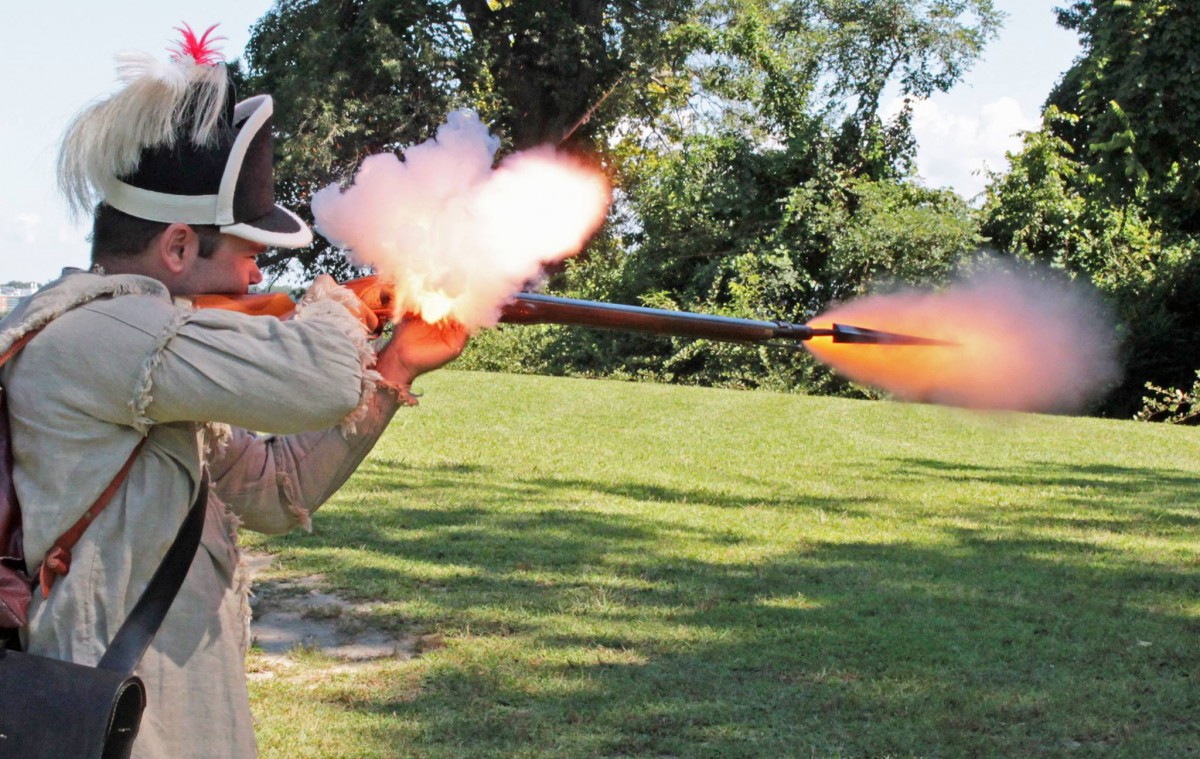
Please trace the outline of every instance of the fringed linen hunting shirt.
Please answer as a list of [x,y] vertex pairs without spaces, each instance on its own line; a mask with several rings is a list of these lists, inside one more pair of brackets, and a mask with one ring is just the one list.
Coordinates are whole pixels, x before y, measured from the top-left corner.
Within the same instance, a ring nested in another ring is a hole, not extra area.
[[58,578],[46,600],[36,591],[25,642],[32,653],[94,665],[136,602],[168,548],[198,490],[202,467],[208,466],[212,479],[202,543],[182,588],[137,672],[147,685],[148,703],[134,753],[138,758],[251,757],[257,754],[244,671],[249,618],[247,581],[235,539],[239,527],[273,534],[308,525],[309,514],[336,491],[370,450],[401,402],[372,369],[374,355],[359,324],[340,301],[353,295],[327,281],[312,288],[295,318],[288,321],[174,304],[161,282],[137,275],[103,275],[75,270],[38,292],[0,323],[0,352],[30,329],[43,329],[0,373],[9,403],[15,461],[14,478],[23,513],[26,557],[31,569],[106,487],[143,436],[148,439],[120,490],[74,548],[69,575]]

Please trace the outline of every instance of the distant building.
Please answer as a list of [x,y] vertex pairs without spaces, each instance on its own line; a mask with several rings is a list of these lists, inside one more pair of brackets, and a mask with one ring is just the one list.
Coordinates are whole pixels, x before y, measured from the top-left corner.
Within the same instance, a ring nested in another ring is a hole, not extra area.
[[37,285],[30,284],[26,286],[22,286],[0,285],[0,314],[7,313],[17,306],[22,300],[34,294],[38,289]]

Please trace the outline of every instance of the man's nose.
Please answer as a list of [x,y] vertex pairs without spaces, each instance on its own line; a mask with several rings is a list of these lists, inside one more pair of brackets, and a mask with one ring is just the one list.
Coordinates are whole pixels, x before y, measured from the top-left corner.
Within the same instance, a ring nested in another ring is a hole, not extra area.
[[263,275],[257,263],[253,263],[251,266],[249,282],[250,286],[256,285],[263,280]]

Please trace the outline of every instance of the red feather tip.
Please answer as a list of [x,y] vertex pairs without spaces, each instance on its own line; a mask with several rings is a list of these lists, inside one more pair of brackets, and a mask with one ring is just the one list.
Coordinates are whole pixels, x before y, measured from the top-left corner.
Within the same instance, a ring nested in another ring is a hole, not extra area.
[[209,37],[219,24],[211,25],[198,39],[195,33],[188,24],[183,23],[182,27],[174,27],[182,36],[182,40],[176,42],[174,47],[169,49],[173,60],[180,61],[190,58],[198,65],[205,65],[214,66],[224,61],[219,49],[216,45],[217,42],[227,40],[222,36]]

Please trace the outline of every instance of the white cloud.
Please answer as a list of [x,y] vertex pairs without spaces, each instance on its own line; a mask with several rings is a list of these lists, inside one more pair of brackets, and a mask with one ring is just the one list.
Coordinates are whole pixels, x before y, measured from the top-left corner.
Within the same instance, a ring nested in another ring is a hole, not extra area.
[[38,242],[38,232],[41,225],[41,217],[34,213],[22,212],[7,219],[3,225],[3,237],[6,241],[22,245],[28,245]]
[[[982,106],[973,112],[957,113],[946,110],[935,98],[913,102],[913,132],[918,144],[917,155],[918,173],[927,185],[935,187],[950,187],[968,200],[982,191],[987,181],[982,169],[1003,170],[1007,167],[1005,152],[1019,150],[1021,143],[1019,132],[1037,129],[1040,123],[1038,115],[1025,115],[1019,102],[1013,97],[1001,97]],[[894,114],[901,106],[900,100],[890,104],[887,115]]]

